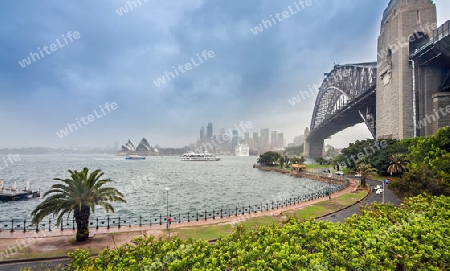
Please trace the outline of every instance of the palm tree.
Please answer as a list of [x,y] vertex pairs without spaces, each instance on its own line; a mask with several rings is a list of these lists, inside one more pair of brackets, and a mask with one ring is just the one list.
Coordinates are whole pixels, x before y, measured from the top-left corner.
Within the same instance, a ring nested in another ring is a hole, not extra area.
[[114,188],[108,187],[101,187],[105,184],[113,180],[107,179],[100,179],[104,174],[99,168],[88,175],[89,169],[85,167],[81,172],[68,170],[71,175],[70,179],[64,179],[55,178],[54,180],[62,181],[64,184],[59,183],[51,186],[53,187],[42,196],[53,194],[36,207],[32,212],[33,219],[32,220],[33,224],[37,225],[47,216],[51,214],[54,216],[58,215],[57,224],[59,226],[65,214],[69,217],[70,213],[74,211],[74,216],[77,226],[76,240],[79,242],[86,241],[89,236],[89,223],[90,211],[94,212],[94,207],[98,205],[102,206],[107,212],[111,211],[114,212],[114,208],[109,202],[126,202],[123,198],[123,194]]
[[406,155],[397,153],[390,156],[389,157],[389,165],[387,171],[387,172],[396,174],[396,176],[399,172],[400,174],[406,171],[406,166],[409,162],[406,159]]
[[360,185],[361,187],[365,187],[366,185],[366,178],[369,172],[372,172],[377,170],[371,166],[373,165],[364,163],[359,163],[357,166],[355,171],[352,171],[359,174],[360,174]]

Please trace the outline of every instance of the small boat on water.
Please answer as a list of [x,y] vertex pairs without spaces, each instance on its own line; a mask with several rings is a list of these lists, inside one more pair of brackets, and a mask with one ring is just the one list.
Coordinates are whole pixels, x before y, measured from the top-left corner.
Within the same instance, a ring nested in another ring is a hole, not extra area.
[[219,161],[221,158],[222,157],[218,157],[212,154],[206,153],[201,153],[190,152],[183,154],[181,157],[181,161]]
[[0,180],[0,201],[4,202],[5,201],[13,201],[26,199],[31,198],[40,197],[40,189],[36,190],[38,191],[33,191],[29,189],[29,182],[27,182],[25,188],[22,190],[18,189],[15,181],[13,185],[10,189],[4,189],[3,184],[3,180]]
[[125,159],[128,160],[145,160],[146,158],[145,156],[131,155],[128,156],[127,155]]

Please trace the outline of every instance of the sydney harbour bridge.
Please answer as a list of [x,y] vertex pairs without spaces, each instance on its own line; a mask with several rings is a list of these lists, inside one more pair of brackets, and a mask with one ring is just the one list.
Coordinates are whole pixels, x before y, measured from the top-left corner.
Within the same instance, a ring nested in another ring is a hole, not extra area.
[[[412,2],[404,0],[392,0],[383,15],[378,43],[378,58],[376,62],[336,65],[325,77],[319,89],[312,116],[310,127],[305,129],[304,155],[308,157],[321,157],[324,151],[324,140],[345,129],[364,122],[373,138],[394,138],[398,139],[434,134],[438,128],[450,125],[450,114],[435,114],[450,104],[450,20],[438,28],[436,22],[436,8],[431,0],[416,0]],[[417,127],[416,123],[422,120],[430,121],[423,127]],[[401,43],[397,42],[406,36],[406,42]],[[390,31],[400,27],[401,31]]]

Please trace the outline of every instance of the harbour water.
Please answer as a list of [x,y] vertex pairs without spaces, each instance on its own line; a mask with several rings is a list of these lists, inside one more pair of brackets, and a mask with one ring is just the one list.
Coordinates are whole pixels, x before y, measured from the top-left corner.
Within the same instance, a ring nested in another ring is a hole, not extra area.
[[[100,169],[105,173],[104,177],[114,180],[108,185],[116,188],[123,193],[127,203],[113,203],[116,213],[120,216],[153,215],[165,214],[168,202],[169,212],[175,214],[181,212],[191,212],[253,205],[305,195],[327,188],[328,184],[313,180],[293,177],[288,175],[271,172],[267,172],[251,168],[258,158],[253,156],[247,157],[224,156],[221,161],[213,162],[194,162],[180,161],[180,157],[149,157],[145,160],[130,160],[112,155],[43,155],[27,156],[23,155],[19,161],[0,171],[0,179],[3,179],[5,188],[10,188],[15,180],[21,190],[29,180],[31,190],[41,189],[41,195],[50,189],[51,184],[59,183],[52,178],[69,178],[68,169],[81,170],[84,166],[91,170]],[[12,219],[30,219],[30,212],[44,199],[36,198],[24,201],[6,202],[0,202],[0,222]],[[97,207],[92,217],[105,217],[106,213],[101,207]]]

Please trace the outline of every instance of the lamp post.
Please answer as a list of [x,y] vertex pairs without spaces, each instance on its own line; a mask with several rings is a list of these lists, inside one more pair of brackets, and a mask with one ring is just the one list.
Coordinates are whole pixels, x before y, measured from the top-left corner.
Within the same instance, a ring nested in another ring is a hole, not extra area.
[[331,178],[329,178],[328,183],[328,193],[329,199],[331,202]]
[[166,192],[166,229],[169,229],[169,219],[168,204],[168,193],[170,189],[170,188],[167,187],[165,188]]

